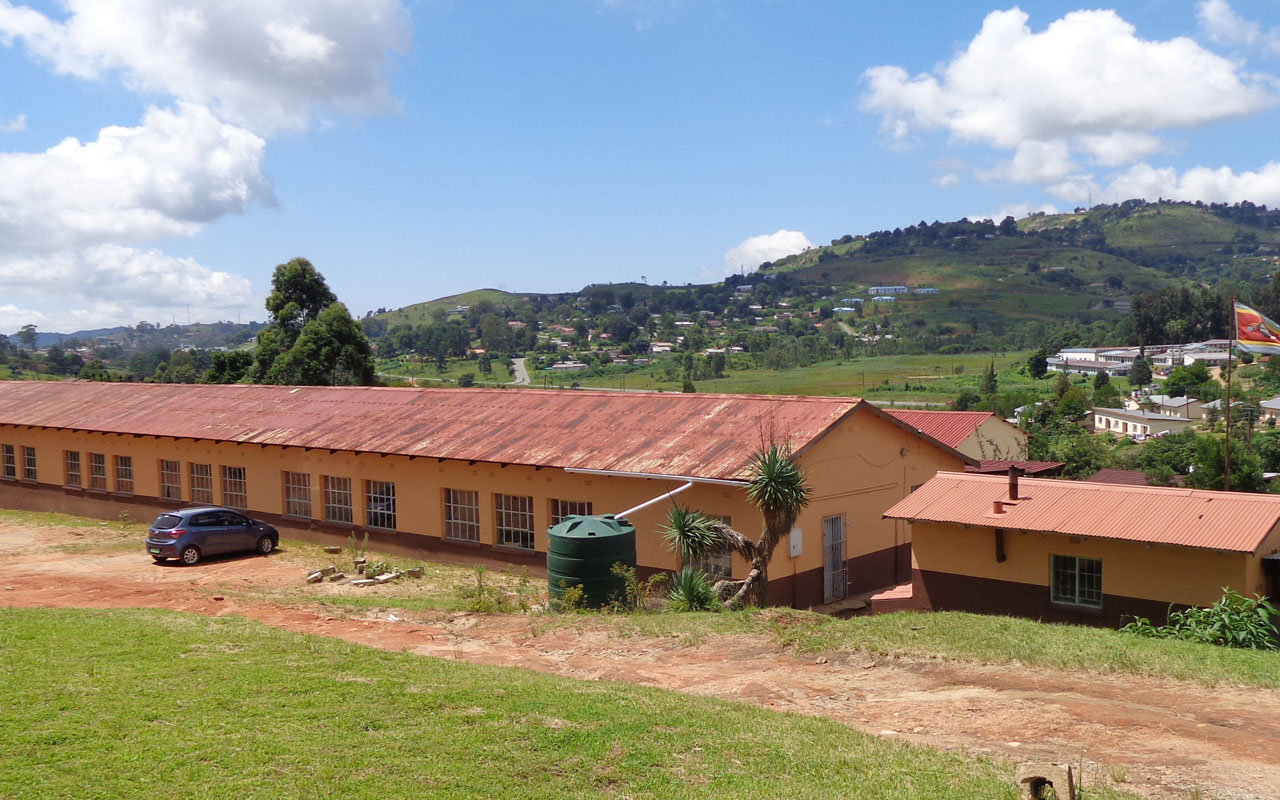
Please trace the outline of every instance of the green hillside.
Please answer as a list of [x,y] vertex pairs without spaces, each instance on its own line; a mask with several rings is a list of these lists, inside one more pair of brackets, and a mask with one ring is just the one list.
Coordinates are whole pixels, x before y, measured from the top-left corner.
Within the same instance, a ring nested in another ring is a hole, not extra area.
[[418,303],[373,315],[373,318],[383,321],[389,327],[399,324],[417,325],[432,322],[432,311],[437,308],[442,308],[447,311],[458,306],[471,306],[485,299],[497,305],[516,306],[527,299],[527,295],[515,294],[493,289],[479,289]]

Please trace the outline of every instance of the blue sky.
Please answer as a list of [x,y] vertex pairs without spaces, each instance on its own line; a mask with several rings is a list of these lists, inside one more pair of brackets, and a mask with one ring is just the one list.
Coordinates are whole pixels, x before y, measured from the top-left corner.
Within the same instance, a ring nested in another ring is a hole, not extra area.
[[1280,204],[1280,7],[1275,0],[1128,3],[1098,10],[1051,2],[1000,5],[781,0],[71,0],[61,2],[0,3],[0,332],[29,323],[54,332],[138,322],[261,319],[272,267],[299,254],[312,260],[356,315],[481,287],[560,292],[600,281],[699,282],[840,236],[935,219],[1016,215],[1139,196]]

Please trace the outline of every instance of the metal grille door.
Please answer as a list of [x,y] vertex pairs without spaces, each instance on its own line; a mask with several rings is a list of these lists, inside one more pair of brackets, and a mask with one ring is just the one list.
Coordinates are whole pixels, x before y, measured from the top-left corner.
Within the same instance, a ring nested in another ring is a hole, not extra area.
[[847,587],[846,552],[844,519],[843,515],[823,518],[824,558],[824,602],[830,602],[845,598]]

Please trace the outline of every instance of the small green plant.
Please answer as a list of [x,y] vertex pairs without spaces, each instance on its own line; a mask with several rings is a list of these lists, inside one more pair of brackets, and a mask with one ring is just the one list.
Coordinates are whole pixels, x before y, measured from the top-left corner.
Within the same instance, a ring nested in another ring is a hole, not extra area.
[[560,584],[560,594],[558,598],[552,597],[550,604],[551,609],[560,613],[575,613],[584,609],[586,604],[586,596],[584,587],[580,584],[569,586],[563,579]]
[[640,580],[635,567],[618,562],[611,569],[612,574],[620,578],[624,585],[621,595],[613,598],[609,605],[609,610],[623,613],[646,612],[655,610],[659,604],[658,595],[668,578],[668,573],[658,573],[647,580]]
[[1156,627],[1149,619],[1138,617],[1120,630],[1147,637],[1177,639],[1242,649],[1265,650],[1280,650],[1280,635],[1276,627],[1280,612],[1267,598],[1259,596],[1249,598],[1224,586],[1224,596],[1212,606],[1170,611],[1167,625]]
[[704,571],[689,567],[685,567],[672,576],[670,592],[667,605],[670,610],[680,612],[703,611],[715,610],[719,605],[712,581]]

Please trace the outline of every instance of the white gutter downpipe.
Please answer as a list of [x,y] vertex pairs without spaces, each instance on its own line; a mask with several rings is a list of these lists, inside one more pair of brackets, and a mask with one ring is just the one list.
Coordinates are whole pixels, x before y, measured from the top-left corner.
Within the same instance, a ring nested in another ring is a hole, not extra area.
[[690,476],[671,475],[635,472],[576,468],[563,468],[566,473],[638,478],[685,481],[685,484],[634,507],[614,515],[618,518],[623,518],[676,495],[687,490],[697,483],[743,487],[749,484],[745,481],[705,478]]
[[674,496],[694,486],[693,482],[689,482],[677,488],[617,514],[615,514],[615,518],[627,518],[633,513],[637,512]]

